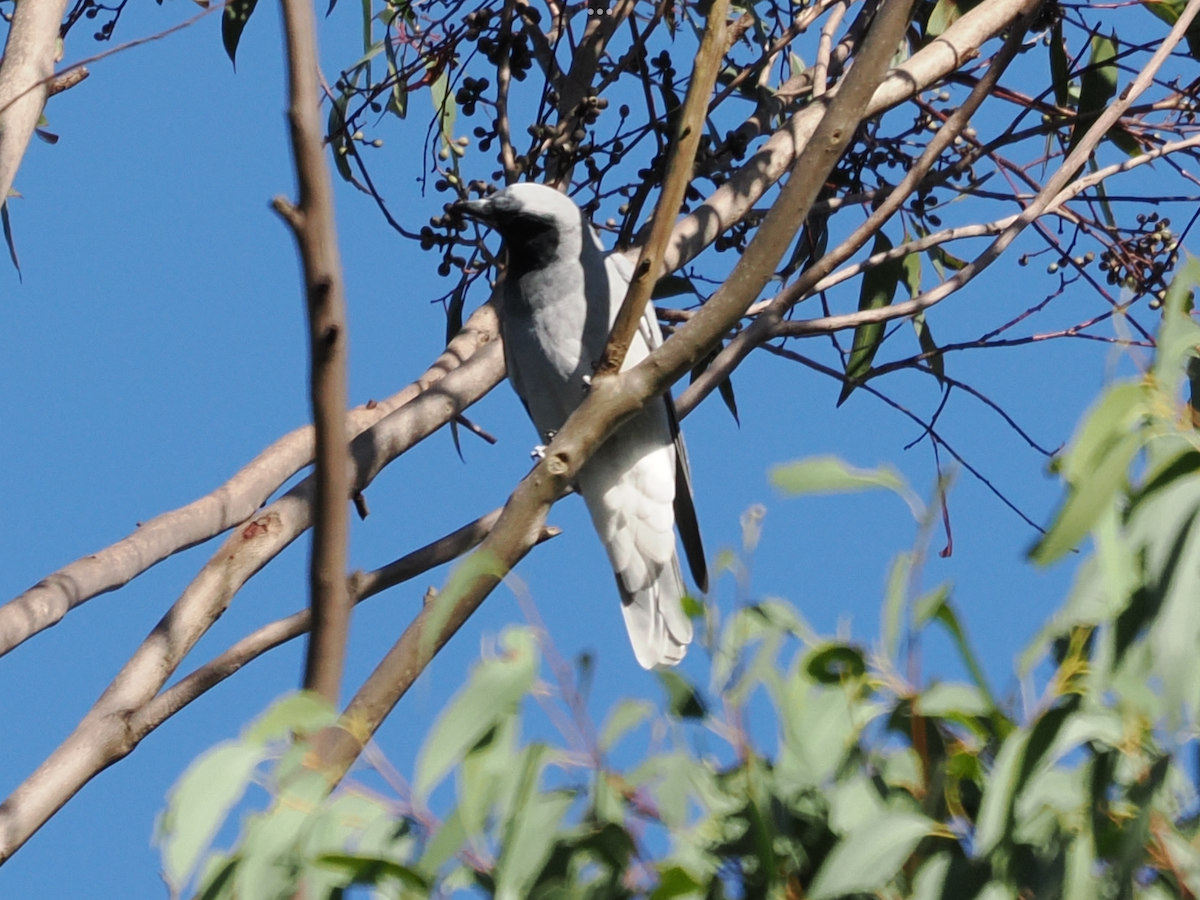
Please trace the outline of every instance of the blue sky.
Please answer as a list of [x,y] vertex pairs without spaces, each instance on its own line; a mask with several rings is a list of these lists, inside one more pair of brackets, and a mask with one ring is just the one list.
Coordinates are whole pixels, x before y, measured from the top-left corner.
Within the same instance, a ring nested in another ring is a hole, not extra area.
[[[83,85],[53,99],[46,112],[59,144],[34,143],[19,174],[11,213],[25,280],[0,265],[5,327],[0,334],[0,547],[0,596],[10,598],[48,573],[127,534],[138,522],[213,490],[270,442],[307,419],[305,342],[297,265],[289,234],[267,206],[272,195],[291,192],[277,10],[265,3],[246,29],[235,74],[221,48],[218,15],[169,38],[101,61]],[[823,632],[844,624],[867,641],[877,632],[879,600],[889,558],[912,541],[913,523],[901,500],[886,493],[791,500],[775,495],[765,477],[771,463],[832,452],[859,466],[893,463],[925,494],[934,480],[928,444],[904,451],[918,427],[861,391],[839,409],[835,382],[772,357],[754,356],[736,375],[740,429],[714,397],[685,422],[708,553],[740,545],[739,516],[752,503],[767,505],[763,539],[754,562],[754,594],[789,598]],[[3,896],[153,896],[162,889],[149,836],[164,794],[189,761],[299,682],[302,644],[297,642],[254,663],[151,735],[131,757],[96,778],[0,871]],[[212,550],[201,546],[165,562],[118,592],[99,597],[0,661],[0,788],[7,794],[64,738]],[[499,505],[528,467],[534,432],[506,384],[474,408],[470,416],[501,439],[493,448],[464,433],[465,464],[458,460],[448,434],[437,434],[389,467],[367,492],[372,516],[353,527],[352,564],[371,569]],[[444,315],[429,301],[447,290],[433,258],[388,230],[368,198],[338,182],[338,214],[350,312],[352,402],[389,395],[419,374],[443,346]],[[955,554],[928,563],[927,584],[948,580],[989,672],[1002,691],[1013,691],[1012,659],[1057,604],[1069,582],[1070,566],[1038,573],[1022,561],[1033,531],[963,471],[951,499]],[[657,684],[632,660],[606,560],[579,500],[570,497],[550,517],[565,532],[518,567],[562,653],[597,652],[593,707],[599,713],[624,694],[658,697]],[[983,388],[1043,445],[1058,446],[1117,365],[1104,346],[1080,341],[953,356],[946,371]],[[983,406],[960,395],[940,421],[946,439],[1036,521],[1046,521],[1060,492],[1041,459]],[[409,771],[424,729],[478,655],[481,640],[522,617],[511,592],[499,589],[429,670],[379,734],[380,744],[402,771]],[[997,321],[996,304],[1016,312],[1054,288],[1042,265],[1018,269],[1014,253],[929,317],[940,342],[972,337]],[[249,585],[192,655],[196,665],[248,631],[304,605],[307,538],[300,540]],[[359,684],[417,609],[426,586],[445,579],[440,571],[371,600],[356,612],[346,682]],[[425,120],[388,130],[374,160],[392,208],[416,226],[442,206],[409,181]],[[320,31],[327,74],[359,55],[358,10],[344,2]],[[158,31],[192,14],[193,6],[131,4],[117,31],[118,40]],[[885,388],[926,415],[937,397],[918,376],[900,375]],[[1070,324],[1098,302],[1076,293],[1058,302],[1050,320]],[[926,651],[928,669],[956,673],[946,647],[934,639]],[[81,28],[67,43],[67,60],[91,54],[96,46]],[[717,600],[728,610],[734,594],[725,580]]]

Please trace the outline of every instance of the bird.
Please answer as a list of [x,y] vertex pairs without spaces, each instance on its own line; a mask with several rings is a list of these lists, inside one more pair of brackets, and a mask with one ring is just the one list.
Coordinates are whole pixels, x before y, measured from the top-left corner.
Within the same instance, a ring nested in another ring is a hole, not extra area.
[[[451,209],[500,233],[506,255],[505,272],[496,289],[499,295],[500,325],[509,380],[545,444],[549,444],[575,409],[583,402],[633,274],[633,265],[621,254],[607,252],[578,204],[548,185],[520,181],[479,199],[458,201]],[[674,533],[677,526],[693,578],[701,592],[708,592],[707,568],[693,497],[688,459],[669,391],[620,426],[581,468],[575,487],[582,496],[614,571],[626,627],[637,662],[645,669],[680,663],[693,637],[693,625],[681,602],[686,594]],[[652,304],[648,304],[621,370],[635,366],[664,341]]]

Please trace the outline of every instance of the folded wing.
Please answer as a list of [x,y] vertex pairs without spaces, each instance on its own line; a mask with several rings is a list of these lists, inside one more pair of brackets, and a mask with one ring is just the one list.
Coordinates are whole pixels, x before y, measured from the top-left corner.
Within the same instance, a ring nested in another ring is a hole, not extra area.
[[[644,668],[680,662],[693,635],[692,623],[681,606],[686,591],[676,551],[675,534],[677,510],[691,568],[701,589],[708,589],[704,557],[691,496],[686,456],[668,397],[650,404],[624,425],[598,451],[579,474],[579,486],[615,572],[627,628],[638,661]],[[624,369],[637,364],[663,341],[652,307],[648,309],[625,360]],[[623,299],[630,274],[628,263],[614,254],[605,260],[612,292],[613,316]]]

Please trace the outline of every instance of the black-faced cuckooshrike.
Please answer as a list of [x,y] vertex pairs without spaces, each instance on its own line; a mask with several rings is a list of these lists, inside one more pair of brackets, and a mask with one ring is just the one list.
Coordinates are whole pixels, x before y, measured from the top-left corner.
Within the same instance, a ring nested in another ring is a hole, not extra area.
[[[584,399],[595,362],[599,361],[632,276],[632,265],[621,255],[607,253],[578,206],[558,191],[540,184],[516,183],[483,199],[457,203],[454,209],[497,230],[507,248],[507,271],[500,286],[501,326],[509,379],[543,439],[547,444]],[[707,591],[707,571],[692,497],[687,458],[669,393],[649,403],[609,438],[580,471],[577,483],[615,572],[627,629],[637,660],[645,668],[679,663],[693,637],[693,627],[680,602],[685,593],[673,529],[678,526],[693,577],[702,591]],[[622,367],[629,368],[643,359],[664,340],[650,303]]]

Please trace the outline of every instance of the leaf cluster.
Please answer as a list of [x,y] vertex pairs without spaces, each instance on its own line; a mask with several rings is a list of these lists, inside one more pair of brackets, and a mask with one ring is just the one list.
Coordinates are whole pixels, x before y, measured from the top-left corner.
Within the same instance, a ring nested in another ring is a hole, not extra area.
[[[1200,440],[1180,394],[1200,340],[1189,302],[1200,268],[1194,261],[1169,292],[1156,360],[1140,378],[1111,385],[1088,414],[1057,464],[1067,492],[1051,529],[1030,553],[1039,564],[1061,558],[1091,536],[1094,546],[1065,602],[1021,659],[1024,709],[997,700],[971,647],[946,584],[922,593],[919,574],[937,504],[923,505],[892,469],[860,470],[828,457],[777,467],[771,480],[791,494],[885,488],[906,499],[919,525],[916,545],[893,561],[875,646],[816,635],[793,606],[772,598],[745,605],[723,620],[714,604],[688,604],[700,623],[709,664],[703,688],[674,670],[661,673],[664,701],[622,700],[598,729],[590,725],[578,684],[557,665],[558,692],[542,680],[538,632],[510,627],[434,723],[417,760],[414,781],[390,800],[350,785],[330,794],[321,773],[306,768],[305,741],[290,744],[271,769],[272,806],[246,820],[237,849],[198,866],[203,850],[264,759],[268,742],[289,731],[310,732],[331,719],[303,695],[282,702],[236,741],[219,746],[197,761],[174,789],[160,832],[168,881],[178,889],[194,881],[204,898],[335,897],[359,883],[386,897],[424,897],[463,889],[496,898],[830,898],[872,895],[891,898],[1185,898],[1200,892],[1200,797],[1185,754],[1194,750],[1200,700]],[[923,680],[916,671],[917,647],[930,626],[945,630],[961,658],[966,680]],[[556,709],[564,741],[558,746],[521,736],[532,697]],[[430,811],[435,791],[453,775],[456,797],[440,819]],[[746,516],[746,553],[756,544],[759,515]],[[745,563],[727,553],[717,565],[738,575]]]

